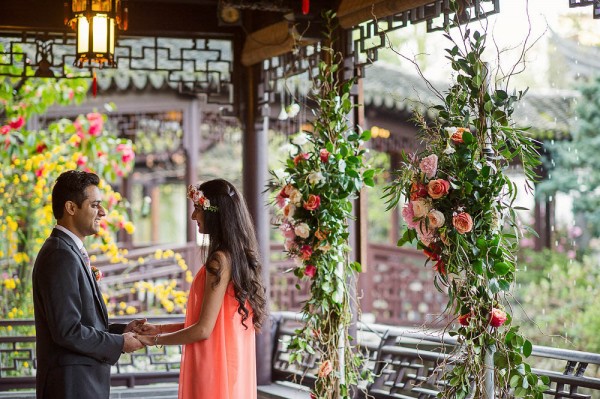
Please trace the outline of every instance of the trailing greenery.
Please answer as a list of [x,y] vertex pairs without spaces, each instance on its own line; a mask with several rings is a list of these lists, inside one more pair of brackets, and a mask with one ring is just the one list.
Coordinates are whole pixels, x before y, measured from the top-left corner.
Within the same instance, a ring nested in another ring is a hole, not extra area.
[[541,399],[549,381],[546,377],[538,377],[524,360],[531,354],[532,344],[519,333],[519,328],[511,325],[511,317],[506,308],[506,294],[510,292],[516,277],[516,252],[522,233],[517,225],[514,202],[518,190],[505,173],[511,163],[520,162],[530,184],[537,178],[534,170],[539,164],[536,143],[512,122],[513,106],[525,93],[510,94],[495,81],[488,85],[492,72],[482,58],[487,34],[460,27],[460,40],[455,41],[447,31],[446,36],[451,43],[447,56],[455,73],[455,82],[441,98],[443,103],[435,107],[439,117],[431,123],[417,114],[423,148],[418,154],[405,157],[396,181],[387,187],[386,195],[391,209],[400,201],[404,202],[402,214],[409,228],[398,245],[416,241],[436,271],[435,282],[439,290],[448,293],[447,311],[457,316],[457,325],[449,326],[450,334],[457,337],[459,345],[453,356],[443,367],[444,379],[449,383],[442,387],[440,397],[456,399],[471,398],[489,398],[490,392],[486,390],[486,378],[490,377],[489,369],[493,366],[493,389],[500,398],[512,391],[513,396]]
[[[313,354],[318,360],[317,382],[311,396],[315,398],[351,398],[352,388],[363,378],[369,380],[370,374],[366,371],[362,372],[364,359],[356,349],[348,330],[352,321],[350,284],[360,270],[360,264],[348,260],[350,250],[348,221],[352,216],[353,202],[364,185],[373,186],[375,171],[365,166],[365,151],[361,145],[371,137],[368,131],[360,133],[348,125],[347,116],[353,108],[350,93],[354,81],[340,81],[342,58],[332,48],[324,47],[324,60],[319,63],[315,89],[318,93],[312,97],[316,105],[311,134],[301,132],[290,141],[296,151],[287,159],[284,169],[272,171],[271,190],[276,196],[274,201],[278,212],[277,225],[285,237],[285,250],[296,262],[293,272],[298,278],[310,280],[310,297],[302,308],[303,326],[297,330],[289,345],[291,351],[290,362],[300,362]],[[325,39],[329,47],[333,41],[335,13],[326,13],[325,18],[328,29]]]

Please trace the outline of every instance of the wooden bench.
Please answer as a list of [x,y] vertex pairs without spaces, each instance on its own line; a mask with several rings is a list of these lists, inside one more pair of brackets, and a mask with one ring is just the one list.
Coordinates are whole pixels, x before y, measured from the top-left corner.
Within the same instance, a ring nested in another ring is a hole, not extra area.
[[[443,385],[441,365],[447,362],[456,340],[438,331],[432,331],[372,324],[359,324],[357,336],[358,347],[369,357],[369,365],[376,375],[373,383],[360,387],[371,397],[377,399],[393,399],[402,398],[435,399]],[[559,349],[539,346],[534,346],[532,355],[528,361],[538,375],[547,375],[551,381],[550,389],[546,393],[545,398],[553,399],[589,399],[600,398],[600,354]],[[260,395],[268,392],[267,387],[259,387],[259,398],[308,398],[308,391],[314,384],[319,359],[314,357],[306,357],[300,365],[288,363],[289,353],[286,347],[298,324],[298,315],[294,313],[282,312],[276,314],[272,371],[273,386],[277,387],[278,396]],[[355,398],[365,398],[365,393],[357,392]],[[305,396],[291,396],[298,395],[299,385]]]

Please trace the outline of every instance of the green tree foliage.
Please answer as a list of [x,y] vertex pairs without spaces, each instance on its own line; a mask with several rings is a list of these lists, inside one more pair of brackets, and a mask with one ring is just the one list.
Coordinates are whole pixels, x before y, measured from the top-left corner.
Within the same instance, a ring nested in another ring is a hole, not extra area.
[[550,153],[544,165],[548,172],[548,178],[538,185],[537,195],[544,196],[551,196],[558,192],[571,194],[573,198],[573,213],[580,216],[583,223],[582,229],[596,237],[600,236],[600,159],[598,155],[600,147],[600,76],[589,83],[579,88],[582,96],[575,110],[577,121],[570,141],[552,142],[543,143]]

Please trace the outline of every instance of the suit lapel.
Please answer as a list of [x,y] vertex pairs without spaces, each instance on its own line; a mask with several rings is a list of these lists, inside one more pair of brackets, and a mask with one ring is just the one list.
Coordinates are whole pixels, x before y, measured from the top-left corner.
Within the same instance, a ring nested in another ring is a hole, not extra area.
[[52,234],[64,240],[69,246],[73,252],[77,254],[80,260],[82,267],[90,285],[90,288],[96,300],[96,305],[99,307],[101,315],[107,327],[108,325],[108,320],[107,309],[105,305],[101,295],[100,290],[90,268],[85,261],[81,252],[77,247],[74,241],[66,234],[60,230],[54,229]]

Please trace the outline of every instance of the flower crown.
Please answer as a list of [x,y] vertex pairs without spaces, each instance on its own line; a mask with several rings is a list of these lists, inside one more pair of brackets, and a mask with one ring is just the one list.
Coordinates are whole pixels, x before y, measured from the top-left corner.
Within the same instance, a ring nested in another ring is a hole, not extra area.
[[188,186],[187,197],[193,201],[194,205],[201,207],[204,211],[218,212],[218,207],[214,206],[211,206],[210,201],[207,197],[205,197],[202,191],[198,189],[198,187],[194,185]]

